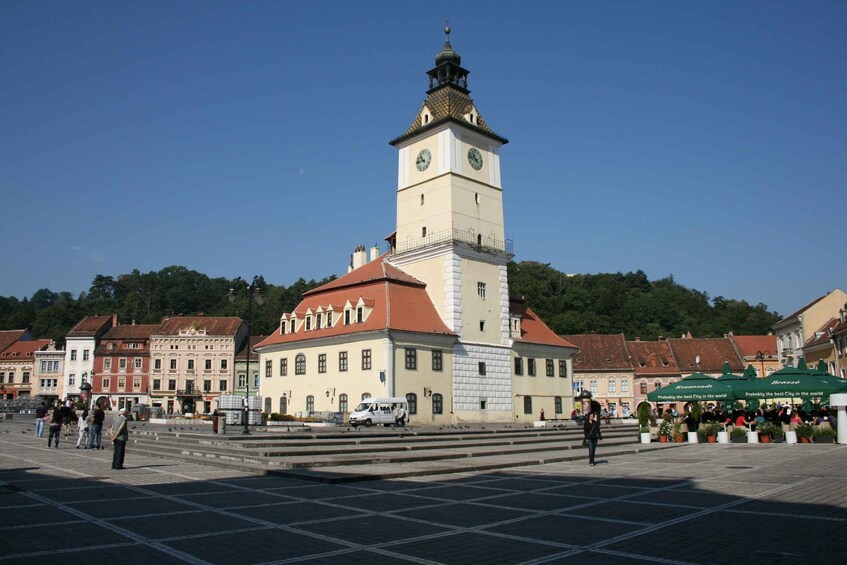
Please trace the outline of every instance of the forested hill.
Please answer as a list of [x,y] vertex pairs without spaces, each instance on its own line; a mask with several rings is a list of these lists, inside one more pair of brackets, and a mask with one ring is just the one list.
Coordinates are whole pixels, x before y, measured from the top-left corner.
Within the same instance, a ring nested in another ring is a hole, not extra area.
[[685,287],[676,283],[672,276],[653,281],[648,280],[644,272],[585,275],[567,275],[543,263],[526,261],[508,264],[508,275],[511,294],[523,296],[531,308],[558,334],[598,333],[624,333],[627,339],[655,340],[658,336],[677,337],[689,332],[695,337],[721,337],[730,331],[738,335],[767,334],[781,317],[761,303],[754,306],[742,301],[720,297],[710,299],[707,293]]
[[[643,272],[568,276],[540,262],[510,263],[508,270],[511,293],[525,296],[529,306],[557,333],[624,333],[629,340],[639,335],[642,339],[678,336],[690,331],[695,337],[719,337],[730,331],[738,334],[765,334],[779,317],[762,304],[751,306],[745,302],[719,297],[710,300],[706,293],[689,289],[675,283],[672,277],[650,282]],[[29,298],[0,297],[0,329],[29,329],[35,338],[53,338],[61,345],[67,332],[86,315],[118,314],[120,323],[159,323],[164,316],[203,314],[207,316],[237,316],[247,319],[246,289],[243,283],[237,289],[234,302],[228,301],[228,294],[235,282],[224,278],[212,278],[181,266],[171,266],[157,272],[141,273],[137,270],[117,277],[96,275],[88,292],[76,297],[69,293],[40,289]],[[280,314],[294,310],[304,292],[335,279],[331,277],[318,281],[300,279],[288,287],[270,284],[260,277],[263,305],[254,304],[253,319],[254,335],[268,334],[277,328]]]

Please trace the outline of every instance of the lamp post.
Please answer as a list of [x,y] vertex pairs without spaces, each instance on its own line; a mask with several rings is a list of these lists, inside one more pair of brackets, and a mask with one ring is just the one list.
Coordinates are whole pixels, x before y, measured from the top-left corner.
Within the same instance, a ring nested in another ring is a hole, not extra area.
[[767,355],[768,359],[771,355],[769,351],[765,350],[766,351],[758,350],[755,357],[761,363],[761,367],[762,371],[761,378],[764,378],[765,374],[764,361]]
[[[247,344],[245,393],[244,428],[242,433],[248,435],[250,434],[248,426],[249,420],[249,399],[250,363],[252,328],[252,305],[254,298],[258,305],[263,304],[263,298],[261,294],[261,290],[258,285],[258,276],[254,276],[250,283],[238,276],[235,281],[236,284],[243,283],[247,284],[248,308],[247,335]],[[231,288],[228,296],[229,302],[234,302],[236,298],[235,288]]]

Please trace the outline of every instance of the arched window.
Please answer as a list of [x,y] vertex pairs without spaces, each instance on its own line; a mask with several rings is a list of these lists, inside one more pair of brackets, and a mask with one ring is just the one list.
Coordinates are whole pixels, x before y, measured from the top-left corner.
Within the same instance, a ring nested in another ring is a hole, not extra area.
[[524,414],[528,415],[533,413],[532,404],[532,397],[530,396],[524,396],[524,402],[523,400],[524,408]]
[[643,380],[639,382],[639,386],[640,394],[644,395],[648,393],[647,386],[647,381]]
[[657,380],[654,381],[654,390],[656,390],[662,387],[662,385],[661,381],[657,379]]
[[306,370],[306,359],[304,354],[301,353],[296,355],[295,362],[295,374],[300,375],[305,374]]
[[313,411],[314,413],[314,395],[310,395],[306,397],[306,412],[310,415]]
[[348,396],[345,392],[339,395],[339,412],[346,413],[348,410]]
[[557,414],[562,414],[563,412],[562,397],[554,397],[554,413]]
[[269,396],[264,399],[264,411],[266,414],[270,414],[272,409],[272,400]]
[[282,414],[287,414],[287,409],[288,401],[287,397],[284,395],[279,398],[279,413]]
[[432,395],[432,414],[443,414],[443,396],[437,392]]
[[371,398],[372,397],[371,393],[367,392],[364,392],[361,397],[361,400],[363,400],[367,398]]
[[413,415],[417,414],[417,395],[414,393],[407,393],[406,397],[408,404],[408,411],[409,415]]
[[478,235],[477,236],[477,245],[482,245],[482,235],[480,234]]

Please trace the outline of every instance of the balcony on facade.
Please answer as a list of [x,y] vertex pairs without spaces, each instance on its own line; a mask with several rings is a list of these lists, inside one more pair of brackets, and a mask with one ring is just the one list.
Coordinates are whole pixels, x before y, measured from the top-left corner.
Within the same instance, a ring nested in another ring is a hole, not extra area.
[[403,241],[396,241],[394,253],[398,254],[449,242],[466,244],[480,251],[503,253],[513,256],[513,243],[510,238],[504,241],[498,240],[491,236],[486,237],[471,230],[466,231],[453,228],[453,229],[430,233],[425,236],[417,238],[408,238]]

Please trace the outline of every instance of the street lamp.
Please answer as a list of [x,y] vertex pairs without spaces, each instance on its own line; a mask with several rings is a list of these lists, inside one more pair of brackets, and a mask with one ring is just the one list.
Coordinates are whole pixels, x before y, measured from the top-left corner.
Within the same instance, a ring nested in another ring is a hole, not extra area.
[[763,378],[765,375],[764,361],[766,357],[770,359],[771,355],[770,352],[766,350],[764,351],[760,350],[756,352],[755,360],[760,361],[761,365],[762,373],[761,377]]
[[[254,298],[258,305],[262,304],[264,300],[261,294],[261,290],[258,285],[258,276],[254,276],[250,283],[240,277],[236,277],[235,284],[245,283],[247,285],[248,305],[247,338],[247,353],[245,401],[245,412],[244,429],[243,434],[250,435],[248,427],[249,417],[249,392],[250,370],[251,336],[252,338],[252,305]],[[228,295],[229,302],[234,302],[236,298],[235,289],[231,288]]]

